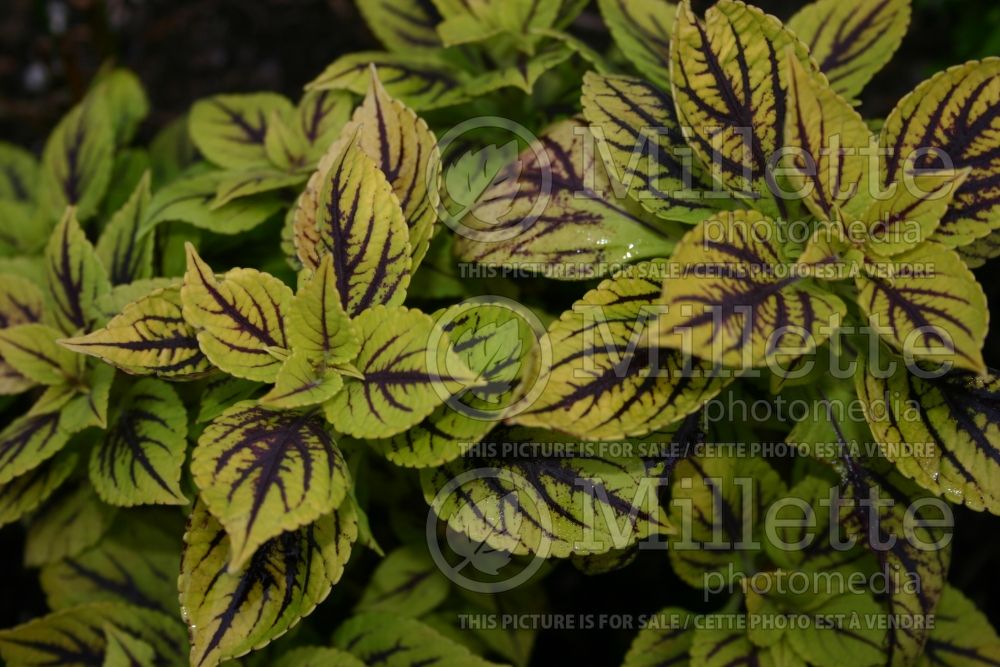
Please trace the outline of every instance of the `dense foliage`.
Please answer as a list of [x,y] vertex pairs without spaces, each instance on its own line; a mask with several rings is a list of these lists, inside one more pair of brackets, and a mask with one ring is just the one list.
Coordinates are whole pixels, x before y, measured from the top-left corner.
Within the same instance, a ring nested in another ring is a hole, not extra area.
[[[985,616],[948,581],[951,536],[947,503],[1000,515],[1000,381],[983,360],[989,305],[971,270],[1000,255],[1000,59],[973,60],[918,85],[885,119],[864,119],[855,108],[865,86],[897,49],[909,22],[909,0],[816,0],[786,24],[739,0],[719,0],[700,17],[686,0],[598,0],[614,48],[601,54],[566,31],[586,2],[381,0],[358,5],[387,51],[350,54],[329,65],[295,102],[270,92],[204,98],[144,148],[133,143],[150,104],[135,75],[109,67],[53,131],[40,157],[0,142],[0,391],[5,420],[0,439],[0,526],[21,521],[28,532],[23,562],[37,571],[52,613],[0,632],[0,654],[9,665],[215,664],[232,659],[266,665],[527,665],[539,628],[468,620],[544,613],[544,579],[560,561],[594,576],[627,567],[641,549],[664,547],[662,566],[705,595],[711,613],[671,606],[641,623],[624,664],[951,665],[1000,664],[1000,641]],[[527,567],[534,576],[508,591],[499,585]]]

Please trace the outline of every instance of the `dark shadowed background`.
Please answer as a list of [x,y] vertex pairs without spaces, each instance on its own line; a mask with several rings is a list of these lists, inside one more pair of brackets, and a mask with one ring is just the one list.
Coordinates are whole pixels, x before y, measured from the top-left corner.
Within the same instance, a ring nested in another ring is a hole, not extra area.
[[[137,72],[151,97],[152,112],[141,131],[140,140],[148,140],[158,128],[185,112],[194,99],[215,93],[269,89],[297,97],[303,85],[342,53],[380,48],[350,0],[0,0],[0,138],[39,151],[49,130],[82,94],[100,65],[110,59]],[[884,116],[900,97],[934,72],[970,59],[1000,54],[1000,4],[994,0],[914,0],[913,24],[897,55],[866,89],[863,102],[865,116]],[[643,553],[631,568],[591,579],[568,567],[558,567],[546,582],[550,611],[569,613],[651,613],[670,603],[702,610],[700,595],[673,577],[662,552]],[[951,578],[996,624],[1000,618],[1000,596],[990,595],[996,589],[994,568],[1000,561],[1000,519],[956,508],[958,522]],[[46,611],[35,572],[21,568],[23,536],[15,525],[0,530],[0,627],[8,627]],[[556,632],[542,633],[533,664],[613,665],[619,662],[634,632]],[[593,6],[573,26],[574,33],[600,48],[608,44]],[[795,0],[753,0],[755,4],[786,20],[803,2]],[[1000,282],[989,267],[976,273],[996,311],[1000,300]],[[994,332],[985,345],[989,365],[1000,368],[1000,346]],[[695,0],[701,10],[711,2]]]

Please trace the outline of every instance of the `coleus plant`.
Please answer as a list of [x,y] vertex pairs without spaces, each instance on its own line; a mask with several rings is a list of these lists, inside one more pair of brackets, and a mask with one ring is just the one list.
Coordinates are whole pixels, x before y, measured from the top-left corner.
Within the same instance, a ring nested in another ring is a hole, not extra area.
[[[316,79],[296,105],[276,94],[222,95],[195,103],[186,121],[165,129],[146,150],[129,146],[149,104],[130,73],[109,69],[52,133],[39,162],[26,151],[0,144],[0,385],[10,419],[0,435],[0,522],[26,525],[25,564],[38,568],[51,614],[0,632],[0,653],[8,664],[214,664],[234,658],[277,665],[452,664],[528,663],[534,632],[455,627],[459,615],[543,611],[539,583],[492,595],[463,590],[429,554],[421,495],[455,551],[471,560],[488,547],[494,574],[541,556],[593,574],[627,566],[642,544],[670,534],[663,564],[693,588],[725,592],[714,616],[669,606],[638,633],[623,664],[997,664],[1000,641],[983,614],[946,580],[951,551],[933,497],[1000,514],[998,390],[981,352],[988,329],[986,298],[969,270],[999,255],[1000,60],[966,63],[921,83],[884,121],[865,121],[853,103],[898,46],[910,17],[908,1],[818,0],[785,23],[747,4],[721,0],[699,18],[687,1],[603,0],[598,5],[617,50],[604,57],[564,31],[586,3],[386,0],[358,5],[389,52],[345,55]],[[512,109],[542,135],[518,156],[483,144],[480,155],[439,154],[438,138],[462,119]],[[456,259],[469,266],[573,280],[605,278],[564,303],[519,292],[519,280],[457,280]],[[796,421],[712,418],[713,406],[753,402],[763,394],[771,404],[803,395],[818,408]],[[843,586],[797,594],[787,582],[833,572],[888,580],[882,591]],[[710,455],[703,444],[777,441],[802,451],[794,463],[755,454]],[[510,444],[564,444],[563,456],[496,454]],[[381,541],[395,546],[372,572],[364,572],[359,544],[382,556]],[[808,509],[815,521],[790,525],[780,514],[790,503]],[[550,115],[545,108],[579,90],[579,105]],[[486,469],[456,496],[441,495],[453,481]],[[524,298],[523,309],[479,297],[483,292]],[[836,516],[827,508],[832,490],[848,502]],[[853,547],[833,548],[835,533],[853,538]],[[648,451],[598,445],[671,445]],[[650,479],[667,493],[644,495]]]

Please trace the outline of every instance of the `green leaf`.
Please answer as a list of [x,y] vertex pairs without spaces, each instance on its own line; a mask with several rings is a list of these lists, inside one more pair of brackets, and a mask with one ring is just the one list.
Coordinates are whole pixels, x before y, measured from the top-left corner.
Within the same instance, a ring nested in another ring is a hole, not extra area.
[[277,278],[253,269],[233,268],[219,280],[208,266],[198,255],[193,245],[186,244],[188,267],[181,293],[184,319],[198,330],[198,342],[203,353],[215,366],[235,376],[268,383],[275,379],[288,346],[286,336],[286,321],[293,296],[292,291]]
[[438,48],[442,44],[434,27],[441,19],[431,3],[418,0],[384,0],[380,2],[360,3],[358,7],[368,26],[388,50],[405,54],[410,54],[418,50]]
[[220,374],[207,381],[201,394],[201,403],[197,417],[196,422],[201,423],[212,421],[226,409],[234,403],[252,398],[258,391],[262,385],[258,383]]
[[75,469],[79,456],[75,453],[69,452],[49,460],[34,469],[0,485],[0,526],[12,523],[31,513],[50,497],[65,482]]
[[784,494],[784,483],[767,462],[759,458],[737,458],[730,456],[712,456],[685,459],[677,463],[672,473],[672,496],[670,506],[670,521],[683,531],[674,540],[669,551],[671,565],[678,576],[691,586],[703,588],[709,585],[709,577],[723,581],[728,575],[738,577],[752,566],[753,551],[759,552],[764,511],[769,504]]
[[60,428],[60,413],[21,416],[10,422],[0,433],[0,484],[5,485],[19,476],[36,468],[56,454],[67,444],[69,434]]
[[330,366],[351,362],[358,356],[360,343],[357,327],[351,321],[341,304],[333,261],[333,255],[324,255],[317,268],[300,288],[293,300],[289,316],[288,340],[292,350],[315,362]]
[[700,667],[728,667],[732,665],[759,665],[763,667],[805,667],[805,662],[793,658],[782,656],[780,647],[763,648],[755,645],[746,637],[742,629],[734,629],[730,617],[721,615],[706,618],[700,627],[695,630],[690,652],[690,664]]
[[181,286],[156,289],[128,305],[103,328],[84,336],[61,340],[60,344],[75,352],[94,356],[128,373],[138,375],[150,375],[178,380],[195,379],[209,373],[213,368],[200,349],[196,331],[182,316]]
[[896,371],[886,377],[878,377],[867,369],[856,377],[857,390],[868,421],[885,457],[894,463],[899,470],[922,487],[955,503],[962,503],[975,510],[985,510],[1000,515],[1000,422],[996,417],[1000,408],[1000,379],[992,375],[981,377],[959,372],[944,375],[927,373],[922,378],[910,372],[896,359]]
[[134,192],[121,209],[117,211],[99,238],[96,248],[97,255],[107,269],[111,282],[115,284],[127,284],[139,279],[151,278],[153,273],[153,237],[150,233],[141,239],[139,234],[150,199],[150,172],[146,171]]
[[788,27],[810,47],[811,54],[838,93],[848,98],[856,98],[868,82],[887,63],[898,48],[907,29],[910,18],[910,0],[886,0],[872,4],[861,0],[819,0],[803,7],[788,23]]
[[893,347],[919,359],[928,358],[938,363],[949,362],[958,368],[986,374],[982,351],[988,329],[988,308],[985,294],[973,275],[954,250],[932,243],[926,243],[913,250],[897,256],[857,276],[858,302],[872,327]]
[[21,148],[5,142],[0,142],[0,196],[0,200],[19,202],[27,204],[33,202],[38,181],[39,166],[33,155]]
[[196,227],[220,234],[233,235],[255,228],[281,209],[283,205],[279,198],[270,193],[244,197],[223,206],[212,208],[217,192],[226,177],[226,172],[216,171],[192,175],[177,179],[158,191],[152,199],[140,234],[144,234],[163,222],[186,222]]
[[463,219],[448,222],[457,232],[456,253],[460,259],[493,267],[540,273],[552,278],[574,280],[598,277],[631,261],[668,256],[673,248],[669,227],[649,214],[637,203],[624,195],[616,196],[603,164],[595,162],[590,134],[577,120],[565,120],[549,128],[541,139],[525,150],[497,176],[476,205]]
[[377,304],[398,305],[404,300],[412,266],[409,235],[400,205],[386,176],[366,153],[355,135],[322,162],[299,201],[294,224],[296,246],[299,258],[306,268],[316,269],[325,254],[333,256],[333,270],[340,302],[351,317]]
[[96,305],[97,299],[110,291],[111,287],[106,271],[97,253],[81,228],[76,215],[72,209],[68,209],[62,220],[52,233],[46,248],[46,256],[49,291],[54,308],[55,321],[65,333],[72,334],[82,329],[87,330],[99,315]]
[[543,75],[566,61],[574,54],[574,50],[564,42],[549,40],[531,56],[519,55],[516,63],[509,66],[488,70],[464,83],[466,92],[475,97],[482,96],[507,87],[516,87],[529,96],[534,92],[535,85]]
[[501,302],[472,300],[438,312],[433,317],[449,338],[456,354],[481,381],[482,385],[455,395],[419,424],[387,440],[374,440],[369,443],[395,464],[412,467],[427,467],[439,465],[460,455],[471,445],[480,441],[504,416],[515,414],[538,396],[544,385],[539,379],[544,349],[539,342],[541,332],[535,330],[536,324],[528,320],[523,313]]
[[673,91],[681,124],[695,153],[705,165],[711,165],[713,178],[760,210],[785,217],[785,201],[775,196],[773,167],[769,159],[782,147],[786,118],[787,73],[782,61],[787,49],[808,68],[814,68],[806,47],[775,18],[754,7],[730,0],[722,0],[707,10],[704,22],[695,16],[689,0],[684,0],[679,6],[671,44]]
[[139,638],[116,629],[113,625],[107,624],[104,629],[106,644],[102,667],[134,667],[135,665],[150,664],[154,663],[156,659],[156,650],[152,645]]
[[976,606],[957,589],[951,586],[946,586],[940,600],[935,617],[935,624],[926,643],[923,654],[917,664],[921,667],[963,667],[988,666],[1000,663],[1000,639],[987,618]]
[[102,364],[97,364],[87,372],[82,382],[74,386],[69,401],[60,407],[60,428],[70,433],[75,433],[91,427],[107,428],[107,415],[111,390],[115,377],[115,368]]
[[354,616],[339,626],[333,637],[333,644],[337,647],[346,650],[366,664],[380,664],[386,667],[408,667],[421,664],[439,664],[451,667],[488,667],[493,664],[473,655],[467,648],[445,637],[421,621],[379,612],[372,612]]
[[259,399],[261,404],[274,409],[291,409],[320,404],[332,398],[343,386],[343,378],[339,373],[309,358],[305,353],[295,351],[285,360],[278,372],[273,389]]
[[954,194],[952,205],[942,219],[934,238],[945,245],[959,247],[988,236],[1000,226],[1000,166],[995,129],[1000,121],[1000,91],[992,83],[1000,73],[1000,59],[992,58],[980,62],[974,61],[947,70],[924,82],[900,101],[883,126],[880,141],[882,147],[889,150],[889,157],[882,160],[882,177],[885,184],[905,185],[907,176],[917,170],[971,169],[971,173]]
[[72,384],[80,380],[83,373],[83,358],[59,345],[56,341],[61,338],[61,332],[43,324],[23,324],[0,330],[0,352],[5,362],[21,375],[37,383],[45,385],[61,385]]
[[689,365],[680,353],[654,347],[643,340],[659,310],[652,304],[660,298],[663,262],[635,264],[615,278],[606,280],[586,295],[549,327],[546,337],[553,359],[540,383],[545,389],[526,411],[513,417],[512,421],[523,425],[554,429],[590,440],[611,440],[650,433],[681,419],[714,397],[730,380],[713,372],[710,364]]
[[421,481],[425,497],[435,513],[450,529],[468,541],[469,554],[453,548],[480,569],[485,568],[475,560],[489,554],[483,548],[488,547],[500,554],[535,554],[547,558],[562,558],[620,550],[642,541],[674,532],[656,498],[657,483],[646,475],[645,464],[638,458],[561,457],[501,456],[484,458],[470,454],[438,468],[421,470]]
[[[35,323],[42,319],[44,308],[44,297],[40,289],[31,281],[18,275],[7,273],[0,273],[0,337],[3,337],[3,330],[20,325]],[[17,394],[33,386],[34,382],[24,376],[3,359],[3,352],[0,348],[0,395]]]
[[152,379],[143,379],[131,387],[120,405],[116,406],[114,418],[102,443],[92,450],[90,460],[90,479],[96,491],[103,501],[113,505],[126,506],[149,504],[186,504],[187,500],[180,489],[180,480],[187,447],[187,412],[175,391],[164,382]]
[[113,164],[114,132],[107,104],[101,96],[90,96],[70,111],[60,122],[50,135],[44,150],[42,160],[43,165],[40,190],[44,204],[51,217],[59,217],[68,206],[75,207],[77,216],[83,221],[95,215],[107,189]]
[[390,553],[379,565],[371,577],[355,609],[356,612],[372,612],[381,611],[416,618],[432,610],[445,600],[450,590],[451,584],[431,558],[425,547],[403,546]]
[[[298,136],[305,141],[305,154],[302,166],[312,166],[321,158],[340,133],[350,117],[354,102],[353,96],[343,91],[319,90],[305,93],[299,102],[297,109],[297,123],[294,127]],[[274,153],[269,142],[269,155],[273,163],[281,166]],[[294,161],[285,168],[294,167]]]
[[679,607],[668,607],[657,612],[634,638],[621,667],[655,667],[659,665],[668,665],[680,667],[687,667],[690,663],[687,657],[694,637],[693,614]]
[[131,637],[138,639],[154,648],[157,664],[176,665],[181,663],[185,642],[184,627],[166,615],[125,604],[111,603],[94,603],[52,613],[10,629],[0,631],[0,654],[9,665],[21,667],[40,667],[44,665],[59,665],[63,667],[86,667],[103,664],[108,647],[105,628],[110,625]]
[[38,567],[78,555],[98,543],[109,529],[116,513],[117,509],[101,502],[89,484],[83,483],[73,488],[63,489],[32,517],[24,549],[24,563],[30,567]]
[[333,90],[346,90],[359,95],[364,95],[369,87],[370,65],[374,64],[380,73],[380,78],[388,93],[416,111],[421,111],[455,105],[467,101],[468,97],[464,90],[464,75],[435,55],[413,53],[399,54],[376,52],[362,52],[344,55],[330,65],[315,79],[306,86],[306,91]]
[[280,656],[274,663],[274,667],[365,667],[365,664],[345,651],[333,648],[305,646],[301,646]]
[[40,571],[40,582],[50,608],[57,610],[95,602],[123,602],[177,617],[178,611],[176,574],[180,568],[180,533],[172,533],[164,527],[166,516],[152,513],[131,515],[116,525],[97,545],[74,556],[45,565]]
[[844,303],[833,294],[812,288],[800,270],[785,259],[779,223],[756,211],[740,210],[721,214],[700,224],[683,237],[669,263],[662,301],[666,310],[659,316],[657,343],[730,368],[741,369],[771,364],[808,353],[828,338],[847,312]]
[[100,297],[97,301],[97,307],[100,312],[99,324],[106,324],[134,302],[147,297],[157,290],[167,288],[179,288],[183,279],[169,277],[139,279],[127,284],[114,285],[110,292]]
[[347,466],[322,420],[313,416],[268,411],[251,400],[235,404],[210,423],[201,435],[192,455],[191,471],[203,499],[212,513],[224,526],[233,546],[229,569],[233,573],[247,562],[261,544],[285,531],[296,529],[339,507],[347,492],[349,481]]
[[449,397],[461,389],[475,384],[476,378],[450,347],[447,335],[435,327],[434,319],[416,310],[378,306],[363,311],[354,321],[359,329],[362,344],[355,363],[363,378],[346,377],[344,389],[324,405],[326,417],[337,431],[359,438],[382,438],[401,433],[418,423]]
[[609,157],[615,169],[612,180],[624,184],[630,197],[652,213],[664,219],[695,223],[704,219],[717,210],[722,202],[718,199],[713,200],[698,190],[711,188],[702,181],[702,175],[693,172],[688,148],[677,120],[674,101],[668,94],[638,78],[616,75],[602,76],[591,72],[585,75],[581,101],[584,113],[594,132],[600,159],[605,160]]
[[116,69],[109,72],[99,74],[92,89],[88,92],[88,98],[101,98],[106,105],[110,118],[115,144],[120,147],[129,144],[141,123],[149,113],[149,101],[138,77],[131,71],[124,69]]
[[198,667],[209,667],[266,645],[287,631],[325,599],[342,574],[357,533],[356,519],[348,503],[334,512],[296,530],[279,534],[259,548],[245,566],[234,571],[228,566],[232,562],[228,538],[202,502],[196,502],[189,520],[178,585],[183,616],[191,636],[190,665]]
[[196,102],[191,109],[188,123],[191,139],[203,155],[212,162],[223,167],[240,170],[268,164],[265,146],[269,118],[274,111],[283,117],[291,117],[294,112],[293,105],[285,98],[272,92],[234,95],[219,95]]
[[299,186],[306,181],[307,175],[302,173],[290,173],[271,167],[253,169],[221,172],[215,196],[209,205],[209,209],[214,211],[224,207],[234,201],[259,194]]
[[[12,261],[5,256],[19,256],[18,260],[26,260],[28,256],[35,255],[45,246],[51,227],[51,222],[46,212],[30,204],[0,199],[0,218],[5,222],[0,229],[0,257]],[[4,266],[4,272],[10,272],[10,266]]]
[[356,111],[344,136],[349,136],[356,125],[359,146],[377,165],[386,176],[400,204],[404,218],[408,226],[413,270],[419,265],[426,253],[437,219],[441,163],[436,137],[424,121],[405,105],[388,94],[373,66],[371,73],[371,83],[363,103]]
[[893,666],[913,664],[920,655],[930,630],[924,620],[934,613],[943,590],[951,556],[950,540],[941,521],[941,510],[933,505],[915,503],[922,498],[929,498],[914,485],[891,470],[874,469],[882,462],[871,460],[863,467],[855,460],[847,457],[843,494],[848,504],[839,510],[841,523],[850,535],[876,554],[888,582],[888,614],[895,623],[888,626],[888,664]]
[[182,116],[166,124],[154,137],[149,145],[150,159],[154,177],[154,182],[158,184],[170,183],[197,160],[198,153],[189,136],[187,116]]
[[674,3],[663,0],[597,0],[601,14],[618,48],[647,79],[663,90],[670,90],[669,68],[670,40],[676,8]]

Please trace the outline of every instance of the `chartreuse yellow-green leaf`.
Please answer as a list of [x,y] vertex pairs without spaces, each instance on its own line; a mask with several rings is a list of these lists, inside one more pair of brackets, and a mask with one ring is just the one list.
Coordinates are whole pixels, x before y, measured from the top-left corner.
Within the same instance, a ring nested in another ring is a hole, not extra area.
[[741,210],[721,214],[703,222],[686,234],[670,259],[661,302],[665,308],[651,332],[658,343],[730,368],[743,369],[788,359],[805,354],[830,337],[846,310],[844,303],[831,293],[813,289],[801,271],[784,257],[779,223],[756,211]]
[[989,313],[985,294],[973,275],[955,251],[935,243],[925,243],[911,251],[898,255],[875,266],[857,276],[858,303],[872,326],[892,347],[918,359],[928,358],[939,363],[949,362],[958,368],[985,374],[986,370],[982,349],[988,329]]
[[112,69],[102,68],[88,93],[88,98],[100,97],[104,100],[110,117],[115,143],[119,148],[128,145],[142,121],[149,113],[149,101],[141,82],[134,72],[124,69]]
[[36,468],[56,454],[67,444],[69,434],[60,427],[60,414],[55,412],[22,416],[10,422],[0,433],[0,484],[6,484],[19,476]]
[[962,503],[974,510],[985,510],[1000,515],[1000,421],[997,416],[1000,405],[1000,379],[992,375],[977,377],[967,373],[924,373],[924,378],[908,371],[898,358],[896,371],[887,377],[879,377],[867,370],[856,376],[857,390],[869,424],[886,457],[905,475],[925,489],[956,503]]
[[602,16],[616,44],[626,58],[650,81],[663,90],[670,90],[670,40],[676,9],[676,4],[665,0],[599,0],[598,4]]
[[399,201],[385,175],[373,159],[362,148],[356,126],[349,125],[344,136],[324,159],[298,202],[294,223],[295,243],[299,259],[306,268],[317,269],[324,254],[332,255],[333,269],[339,301],[351,318],[366,309],[378,304],[399,305],[404,300],[410,279],[412,263],[408,230]]
[[285,531],[296,529],[336,509],[347,494],[349,479],[345,462],[321,417],[285,412],[274,412],[259,406],[256,401],[244,401],[235,404],[210,423],[203,432],[192,455],[191,469],[194,479],[209,510],[225,528],[232,544],[229,569],[233,573],[246,564],[261,545]]
[[45,251],[49,295],[54,308],[54,316],[59,327],[68,335],[89,327],[99,315],[96,302],[101,296],[109,292],[111,287],[106,270],[94,248],[88,240],[77,219],[74,209],[67,209],[61,221],[52,233]]
[[[354,616],[340,625],[333,635],[333,646],[349,652],[364,664],[383,662],[387,667],[402,667],[406,665],[439,664],[451,667],[490,667],[496,665],[475,655],[464,645],[450,639],[422,621],[384,612],[370,612]],[[387,654],[391,657],[387,659],[380,657]]]
[[296,160],[299,156],[293,155],[293,160],[285,164],[275,155],[276,143],[268,134],[268,152],[271,162],[288,170],[306,166],[313,167],[324,154],[349,120],[354,102],[353,97],[345,91],[320,90],[306,92],[298,103],[296,116],[297,122],[291,126],[293,134],[304,141],[302,160]]
[[369,443],[395,464],[419,468],[439,465],[462,454],[465,448],[480,441],[503,417],[519,412],[538,396],[544,385],[539,380],[544,354],[539,338],[542,333],[520,312],[501,301],[469,301],[438,312],[432,316],[448,336],[456,355],[482,380],[482,385],[456,395],[435,410],[419,424],[388,439],[373,440]]
[[1000,86],[996,84],[1000,71],[1000,59],[991,58],[981,61],[973,61],[944,71],[919,85],[914,91],[902,99],[886,120],[880,139],[881,146],[890,154],[881,160],[884,184],[905,184],[907,176],[916,170],[970,169],[970,173],[957,190],[934,235],[934,240],[952,247],[961,247],[987,237],[1000,226],[1000,157],[997,150],[1000,127]]
[[[470,550],[465,553],[457,542],[451,548],[470,557],[476,557],[476,545],[486,545],[495,551],[519,555],[536,554],[544,558],[566,558],[572,555],[602,554],[627,548],[645,539],[662,540],[674,531],[656,497],[656,482],[647,476],[644,462],[636,457],[601,458],[597,457],[482,457],[469,454],[439,467],[421,469],[421,482],[425,498],[437,516]],[[483,476],[473,471],[487,468],[489,473]],[[535,432],[535,441],[546,434]]]
[[[951,541],[948,530],[941,521],[941,509],[925,501],[930,497],[894,470],[885,460],[866,459],[864,468],[854,460],[848,458],[841,496],[847,501],[839,510],[840,520],[848,535],[874,552],[889,582],[887,612],[882,621],[889,622],[887,643],[888,663],[891,667],[913,664],[920,655],[930,630],[925,620],[934,614],[943,591],[951,557]],[[905,536],[901,539],[887,541],[888,536]]]
[[212,371],[212,366],[199,347],[196,330],[183,317],[180,286],[157,289],[128,305],[102,328],[84,336],[61,340],[60,344],[75,352],[94,356],[128,373],[136,375],[150,375],[177,380],[194,379]]
[[220,95],[199,101],[192,107],[188,122],[191,139],[205,157],[219,166],[239,170],[268,165],[265,143],[268,127],[268,120],[273,112],[289,118],[295,113],[292,104],[285,98],[272,92],[235,95]]
[[31,513],[50,497],[69,477],[75,469],[79,456],[73,452],[64,452],[29,471],[5,483],[0,484],[0,526],[12,523]]
[[789,20],[788,27],[809,46],[812,56],[829,80],[834,90],[849,99],[857,97],[868,82],[891,58],[899,46],[910,21],[910,0],[881,0],[875,3],[864,0],[818,0],[805,6]]
[[459,390],[478,384],[478,379],[452,349],[447,334],[437,326],[431,317],[416,310],[399,307],[376,306],[362,312],[354,321],[360,333],[361,348],[354,364],[362,377],[346,377],[343,390],[324,405],[326,417],[336,431],[360,438],[385,438],[402,432],[417,424]]
[[702,181],[703,175],[694,171],[691,156],[678,122],[674,101],[667,92],[638,78],[618,75],[600,75],[592,72],[585,75],[581,100],[585,117],[591,123],[602,161],[609,157],[616,168],[612,180],[624,183],[630,196],[656,215],[665,219],[697,223],[712,214],[725,201],[704,192],[712,187]]
[[669,552],[671,564],[678,576],[690,585],[701,588],[707,585],[706,574],[711,573],[729,579],[747,571],[752,553],[759,552],[764,511],[769,504],[784,494],[784,485],[781,479],[765,460],[758,458],[738,458],[731,456],[710,456],[685,459],[678,463],[671,474],[673,494],[670,506],[670,522],[680,528]]
[[849,213],[864,210],[870,198],[870,162],[878,144],[860,114],[827,83],[823,77],[790,52],[785,59],[788,81],[788,108],[784,129],[784,145],[789,152],[785,158],[790,197],[802,197],[811,211],[822,220],[836,220],[839,209]]
[[176,618],[178,614],[176,575],[179,571],[182,523],[173,520],[174,516],[153,510],[144,513],[140,510],[136,521],[117,522],[98,544],[76,555],[47,564],[40,570],[39,579],[49,607],[55,610],[72,608],[86,603],[126,601],[144,608],[159,611]]
[[706,617],[701,626],[694,630],[690,652],[690,664],[700,667],[728,667],[734,665],[759,665],[763,667],[806,667],[805,663],[781,644],[766,648],[755,645],[747,636],[744,629],[736,627],[731,615],[720,614]]
[[411,52],[403,54],[380,52],[359,52],[342,56],[330,65],[315,79],[306,86],[306,91],[337,90],[346,90],[362,96],[368,90],[370,64],[376,66],[388,93],[416,111],[421,111],[460,104],[470,99],[463,89],[467,75],[437,55]]
[[648,434],[681,419],[717,394],[730,381],[713,373],[710,364],[697,363],[686,366],[681,355],[673,350],[652,348],[646,340],[646,332],[660,310],[655,304],[660,296],[664,262],[636,264],[589,292],[548,329],[546,337],[552,351],[552,361],[541,381],[545,389],[528,409],[512,418],[515,423],[558,430],[591,440],[614,439]]
[[875,200],[861,216],[867,230],[867,237],[864,241],[864,248],[869,254],[881,256],[893,256],[914,249],[925,241],[935,239],[935,234],[948,210],[954,202],[954,197],[970,173],[969,167],[958,171],[950,170],[917,175],[909,182],[900,183],[891,197]]
[[177,665],[182,663],[186,639],[183,625],[165,614],[124,603],[101,602],[88,604],[52,613],[12,628],[0,631],[0,654],[7,664],[28,667],[57,664],[70,666],[103,665],[108,649],[105,628],[110,626],[153,647],[155,658],[154,664]]
[[810,62],[807,48],[775,18],[755,7],[731,0],[722,0],[708,9],[704,21],[696,17],[689,0],[685,0],[679,5],[671,43],[673,93],[681,123],[691,146],[703,163],[710,166],[713,178],[760,210],[773,214],[784,214],[786,206],[782,198],[776,197],[772,157],[785,143],[787,71],[783,61],[787,51],[809,69],[816,66]]
[[623,188],[614,188],[603,162],[595,158],[592,137],[581,121],[570,119],[554,124],[541,137],[501,170],[464,219],[452,221],[457,233],[455,252],[461,260],[492,266],[541,273],[556,279],[586,279],[603,275],[625,263],[670,255],[673,245],[670,224],[656,218],[626,194]]
[[[883,646],[887,630],[874,622],[882,610],[871,591],[851,590],[844,578],[835,578],[826,586],[813,588],[804,593],[796,593],[793,582],[796,572],[777,570],[757,573],[741,582],[745,594],[748,614],[748,638],[758,646],[775,647],[795,652],[801,663],[822,667],[839,667],[848,661],[861,667],[872,667],[885,664],[886,656]],[[799,619],[795,625],[783,626],[780,620],[789,616]],[[832,623],[823,619],[836,619]]]
[[82,378],[84,370],[84,358],[61,346],[56,342],[63,336],[58,330],[43,324],[20,324],[19,325],[0,330],[0,352],[6,363],[23,376],[37,383],[45,385],[60,385],[73,384]]
[[[440,178],[441,162],[436,138],[425,122],[403,103],[391,97],[379,79],[378,72],[372,66],[370,86],[363,103],[354,113],[350,127],[357,126],[357,140],[362,150],[372,159],[386,176],[398,200],[408,227],[413,271],[417,268],[426,253],[435,225],[439,203],[438,186]],[[345,130],[345,136],[351,131]]]
[[301,185],[307,179],[307,173],[290,173],[271,167],[225,172],[218,179],[214,198],[209,202],[208,209],[213,212],[222,209],[234,201],[262,193]]
[[324,600],[341,576],[357,534],[357,521],[350,503],[299,528],[276,535],[258,549],[246,565],[235,570],[228,566],[232,561],[229,536],[201,501],[194,504],[185,536],[179,583],[181,610],[191,636],[190,664],[195,667],[210,667],[266,645],[286,632]]
[[408,54],[421,49],[433,49],[441,46],[441,42],[435,30],[435,25],[441,18],[431,3],[426,3],[419,0],[385,0],[377,3],[363,3],[358,6],[367,24],[388,50]]
[[507,87],[516,87],[530,95],[534,90],[536,82],[547,72],[558,66],[574,55],[574,49],[563,40],[547,40],[540,45],[536,52],[509,66],[488,70],[468,81],[465,85],[466,92],[475,97],[482,96]]
[[409,545],[398,548],[381,561],[369,581],[355,609],[358,612],[387,611],[404,616],[417,618],[432,610],[445,600],[451,588],[450,582],[438,568],[424,546]]
[[983,612],[957,589],[951,586],[946,586],[938,604],[934,627],[931,631],[924,648],[924,652],[916,664],[920,667],[957,667],[963,664],[970,667],[995,665],[1000,661],[1000,638]]
[[97,255],[106,269],[112,284],[127,284],[139,279],[151,278],[153,273],[153,234],[141,236],[142,224],[151,199],[150,181],[151,177],[150,172],[146,170],[135,190],[124,205],[114,215],[101,234],[96,246]]
[[90,479],[102,501],[119,506],[130,506],[148,504],[184,504],[186,500],[180,488],[181,473],[186,454],[187,413],[175,390],[163,381],[145,378],[131,386],[122,403],[115,407],[112,420],[102,442],[90,452]]
[[188,265],[181,294],[184,320],[198,330],[197,338],[202,351],[212,364],[237,377],[264,382],[274,381],[287,350],[286,323],[293,296],[291,289],[277,278],[253,269],[241,268],[232,269],[219,279],[199,256],[193,245],[186,245]]
[[50,134],[43,153],[40,191],[45,209],[53,219],[61,216],[67,207],[75,207],[77,216],[84,221],[97,213],[99,205],[106,192],[112,171],[114,143],[114,134],[107,105],[100,95],[90,95],[67,114]]

